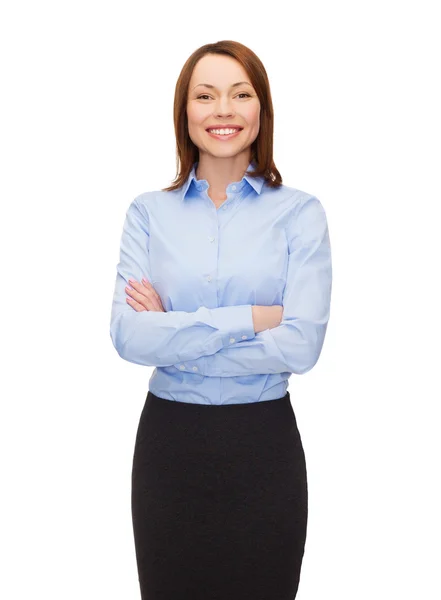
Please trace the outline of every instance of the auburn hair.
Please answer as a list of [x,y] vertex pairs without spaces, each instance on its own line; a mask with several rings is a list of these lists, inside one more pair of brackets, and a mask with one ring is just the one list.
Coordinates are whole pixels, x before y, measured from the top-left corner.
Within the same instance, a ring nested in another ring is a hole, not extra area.
[[250,49],[239,42],[228,40],[223,40],[217,42],[204,45],[191,54],[182,68],[175,87],[174,105],[173,110],[176,141],[176,176],[171,186],[162,189],[162,191],[170,191],[180,188],[186,181],[192,169],[194,163],[199,160],[199,150],[190,137],[188,131],[187,104],[189,83],[195,66],[200,59],[207,54],[218,54],[230,56],[238,61],[244,68],[256,92],[260,102],[260,131],[251,146],[251,161],[255,163],[256,167],[255,171],[247,171],[247,175],[256,177],[263,176],[268,186],[274,188],[282,185],[282,178],[274,163],[273,156],[273,141],[274,115],[269,80],[263,64],[256,54]]

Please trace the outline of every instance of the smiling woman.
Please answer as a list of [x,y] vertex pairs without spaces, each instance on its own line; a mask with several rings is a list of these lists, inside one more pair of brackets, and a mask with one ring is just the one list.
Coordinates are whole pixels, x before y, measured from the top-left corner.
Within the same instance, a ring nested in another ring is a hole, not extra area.
[[230,169],[234,164],[238,164],[242,156],[247,158],[245,168],[249,161],[251,144],[257,139],[260,127],[260,119],[261,103],[247,72],[238,60],[229,55],[214,53],[205,53],[194,65],[188,85],[188,95],[186,107],[188,134],[198,151],[198,178],[207,178],[210,182],[210,188],[206,194],[215,202],[225,200],[225,181],[226,173],[219,172],[219,168]]
[[174,109],[178,170],[175,181],[167,188],[142,193],[133,200],[126,212],[109,330],[114,345],[122,359],[144,366],[155,366],[136,433],[132,474],[132,520],[142,600],[294,600],[297,594],[307,531],[308,493],[305,455],[287,384],[292,373],[304,374],[315,366],[321,352],[329,319],[332,277],[330,243],[326,216],[321,202],[312,194],[284,185],[273,160],[273,111],[268,79],[262,62],[249,48],[235,41],[222,41],[199,48],[187,60],[176,83]]

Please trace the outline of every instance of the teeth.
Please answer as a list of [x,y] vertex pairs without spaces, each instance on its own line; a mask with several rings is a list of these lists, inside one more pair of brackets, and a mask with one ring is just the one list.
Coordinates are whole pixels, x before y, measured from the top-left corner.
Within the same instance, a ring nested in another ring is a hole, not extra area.
[[209,132],[219,135],[226,135],[234,133],[240,130],[238,129],[234,129],[230,128],[232,129],[209,129]]

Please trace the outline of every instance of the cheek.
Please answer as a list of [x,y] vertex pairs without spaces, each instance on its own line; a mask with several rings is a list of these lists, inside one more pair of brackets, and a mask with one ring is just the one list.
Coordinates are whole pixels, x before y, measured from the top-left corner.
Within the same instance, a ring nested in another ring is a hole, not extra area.
[[187,108],[187,115],[189,127],[196,127],[200,126],[204,122],[207,117],[207,111],[205,107],[191,104]]
[[244,116],[250,126],[258,127],[260,123],[260,107],[250,107],[246,114]]
[[195,121],[195,117],[194,110],[193,111],[190,104],[188,107],[187,105],[187,117],[189,128],[193,126]]

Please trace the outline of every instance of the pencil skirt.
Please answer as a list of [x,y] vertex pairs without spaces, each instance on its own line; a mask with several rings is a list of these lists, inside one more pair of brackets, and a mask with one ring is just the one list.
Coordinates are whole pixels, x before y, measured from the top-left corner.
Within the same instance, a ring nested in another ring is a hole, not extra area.
[[220,405],[206,405],[173,401],[156,396],[149,391],[140,417],[133,456],[131,506],[138,577],[142,600],[293,600],[297,594],[306,539],[308,508],[307,473],[303,446],[288,392],[282,398],[266,401]]

